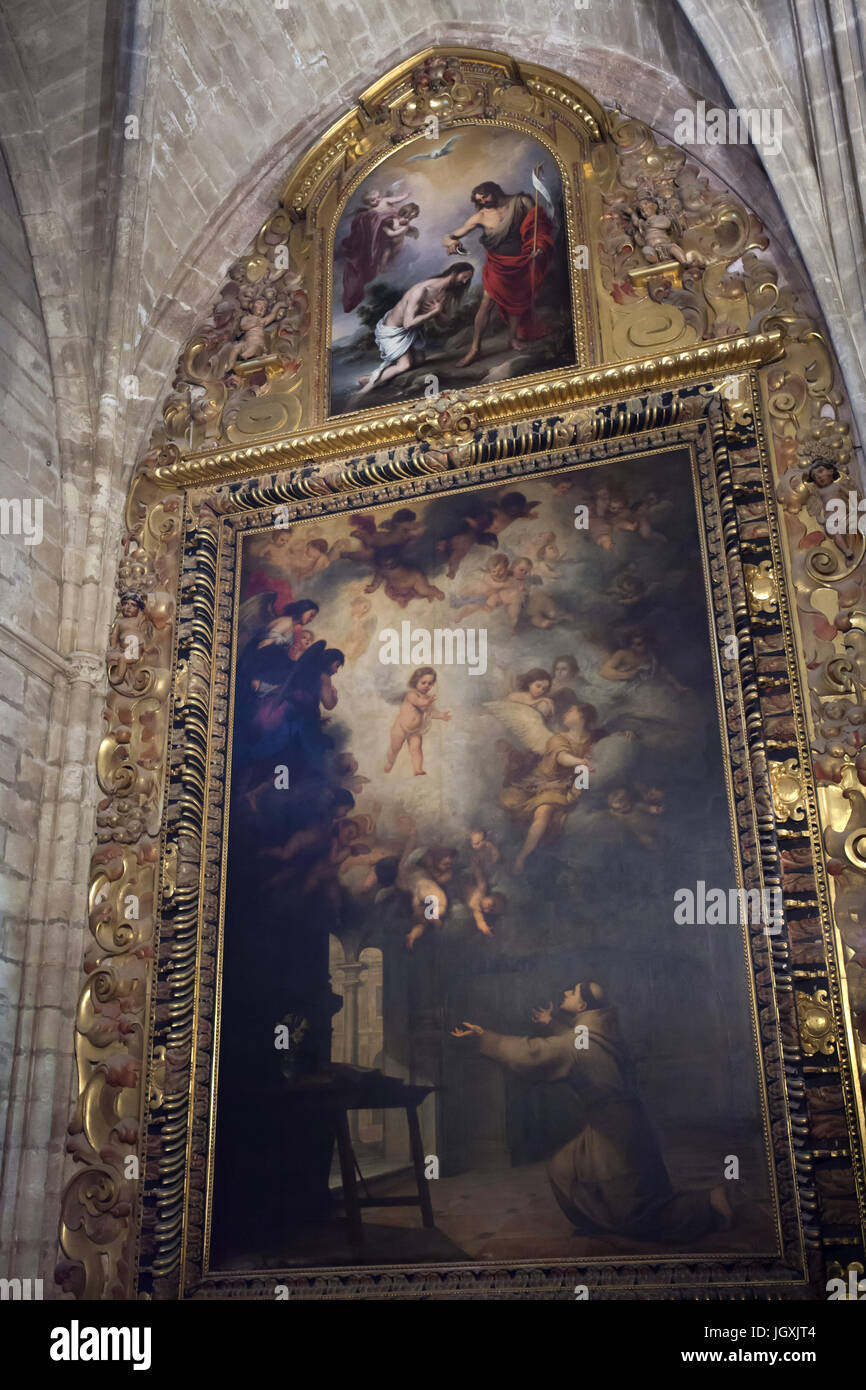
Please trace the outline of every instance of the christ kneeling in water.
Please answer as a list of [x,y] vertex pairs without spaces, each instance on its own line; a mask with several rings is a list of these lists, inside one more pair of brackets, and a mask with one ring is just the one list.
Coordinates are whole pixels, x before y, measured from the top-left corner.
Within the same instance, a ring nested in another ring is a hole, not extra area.
[[730,1227],[734,1216],[723,1184],[705,1191],[674,1191],[654,1132],[635,1087],[631,1063],[620,1035],[616,1015],[598,984],[584,981],[565,991],[558,1012],[552,1006],[534,1011],[533,1021],[544,1029],[546,1036],[524,1038],[497,1034],[470,1022],[451,1032],[455,1038],[476,1040],[480,1053],[530,1081],[564,1083],[573,1094],[577,1116],[576,1135],[548,1163],[548,1175],[555,1198],[579,1235],[617,1236],[689,1247],[709,1233]]
[[424,337],[421,325],[425,322],[437,318],[445,322],[452,317],[472,279],[473,266],[461,262],[410,287],[395,305],[378,322],[375,329],[375,340],[382,362],[373,374],[359,377],[360,389],[352,399],[358,400],[385,382],[421,364],[424,359]]

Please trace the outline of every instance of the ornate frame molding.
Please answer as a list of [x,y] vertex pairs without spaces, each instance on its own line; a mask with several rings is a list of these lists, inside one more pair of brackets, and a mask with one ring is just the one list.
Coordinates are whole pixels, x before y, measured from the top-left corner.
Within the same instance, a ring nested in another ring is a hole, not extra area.
[[545,373],[523,384],[509,382],[486,390],[443,393],[433,399],[417,402],[403,411],[370,410],[342,417],[344,423],[241,449],[180,456],[158,454],[147,475],[159,486],[167,489],[204,486],[216,481],[245,477],[252,470],[312,464],[342,454],[419,445],[441,454],[442,447],[468,441],[483,426],[504,426],[533,415],[565,410],[581,403],[630,396],[644,390],[659,391],[773,362],[783,354],[783,338],[780,330],[719,340],[667,354],[594,368]]

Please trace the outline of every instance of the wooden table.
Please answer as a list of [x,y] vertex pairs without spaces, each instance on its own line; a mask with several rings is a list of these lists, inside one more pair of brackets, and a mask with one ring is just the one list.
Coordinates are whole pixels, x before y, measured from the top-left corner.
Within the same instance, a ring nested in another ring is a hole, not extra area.
[[[376,1070],[335,1064],[326,1074],[298,1079],[287,1083],[290,1094],[325,1112],[331,1125],[337,1146],[343,1187],[343,1199],[353,1252],[359,1255],[363,1252],[363,1231],[362,1208],[367,1207],[419,1206],[424,1227],[432,1229],[435,1225],[429,1186],[424,1172],[425,1162],[417,1107],[437,1088],[427,1085],[411,1085]],[[347,1112],[361,1109],[406,1109],[411,1158],[417,1187],[417,1196],[395,1197],[360,1196],[357,1167]]]

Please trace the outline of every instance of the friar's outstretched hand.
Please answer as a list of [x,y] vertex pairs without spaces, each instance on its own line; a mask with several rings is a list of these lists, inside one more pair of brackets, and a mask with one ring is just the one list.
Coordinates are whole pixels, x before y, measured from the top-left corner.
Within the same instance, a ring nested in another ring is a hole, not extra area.
[[552,1021],[554,1005],[552,999],[548,1006],[533,1008],[531,1015],[532,1022],[538,1024],[549,1025]]
[[481,1026],[470,1022],[464,1021],[462,1029],[455,1027],[451,1032],[451,1036],[458,1038],[464,1038],[472,1036],[482,1037],[484,1030]]

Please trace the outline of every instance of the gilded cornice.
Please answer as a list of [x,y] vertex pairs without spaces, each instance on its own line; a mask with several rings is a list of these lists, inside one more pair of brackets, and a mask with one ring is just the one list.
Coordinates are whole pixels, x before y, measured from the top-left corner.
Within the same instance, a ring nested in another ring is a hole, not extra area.
[[[456,405],[465,423],[458,434],[468,438],[476,428],[501,426],[536,415],[549,415],[592,401],[602,402],[644,391],[666,390],[772,363],[784,354],[783,336],[779,329],[764,333],[714,340],[677,351],[594,368],[550,372],[538,377],[489,388],[484,392],[449,392],[449,405]],[[401,412],[371,410],[341,417],[339,423],[259,445],[202,454],[180,454],[167,460],[165,449],[148,471],[149,478],[162,489],[175,490],[291,467],[430,440],[435,414],[430,401],[424,399]]]

